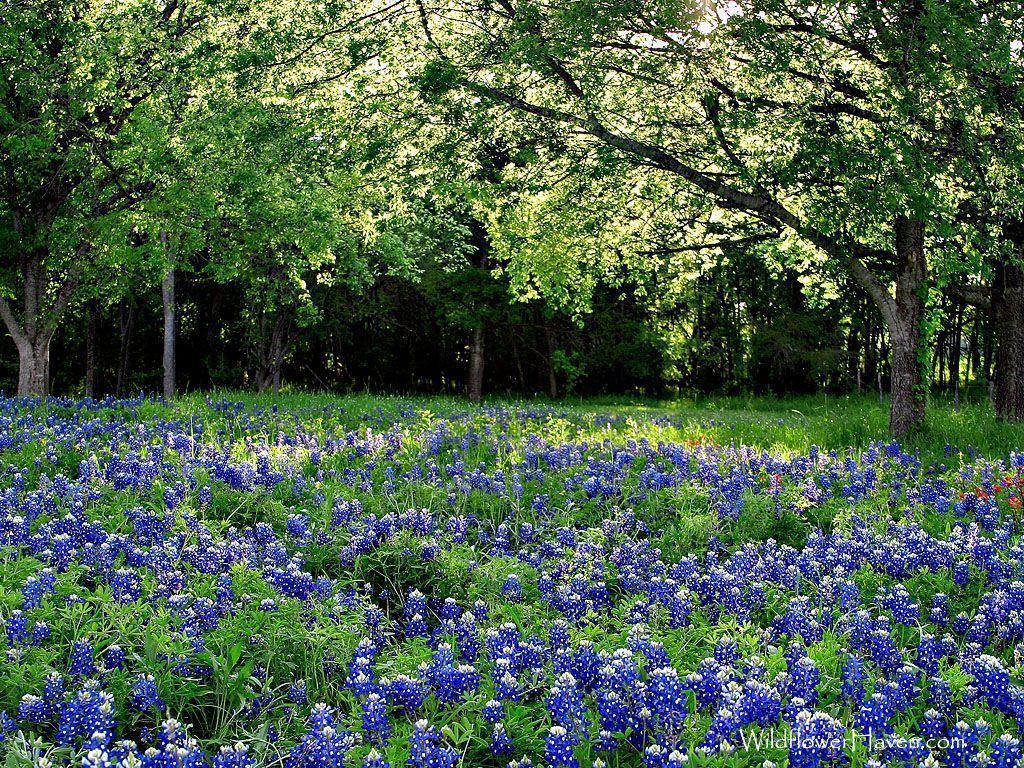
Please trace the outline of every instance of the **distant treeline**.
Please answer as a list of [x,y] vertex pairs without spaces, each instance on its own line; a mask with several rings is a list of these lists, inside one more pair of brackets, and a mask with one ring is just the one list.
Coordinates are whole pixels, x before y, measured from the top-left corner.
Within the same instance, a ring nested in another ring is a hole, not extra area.
[[[194,273],[178,278],[177,387],[185,391],[221,387],[273,390],[275,381],[292,388],[407,393],[464,393],[474,385],[482,392],[548,396],[614,394],[672,395],[680,393],[889,393],[890,379],[888,341],[875,310],[855,289],[811,306],[794,273],[774,275],[761,267],[759,258],[736,253],[705,270],[694,282],[692,291],[671,307],[654,310],[630,289],[599,288],[590,312],[576,318],[550,309],[542,302],[513,302],[501,280],[473,267],[414,280],[386,276],[358,292],[340,286],[315,288],[315,304],[323,309],[312,322],[299,324],[290,309],[252,314],[241,286],[208,280]],[[54,346],[51,371],[53,392],[125,395],[161,389],[163,333],[160,293],[151,289],[129,295],[110,307],[92,301],[79,307]],[[937,310],[928,363],[933,389],[957,395],[971,388],[975,397],[986,396],[994,369],[993,322],[989,312],[947,295]],[[13,392],[17,382],[17,358],[12,347],[0,357],[4,389]],[[480,382],[469,381],[472,369],[483,375]],[[470,366],[475,351],[483,365]]]

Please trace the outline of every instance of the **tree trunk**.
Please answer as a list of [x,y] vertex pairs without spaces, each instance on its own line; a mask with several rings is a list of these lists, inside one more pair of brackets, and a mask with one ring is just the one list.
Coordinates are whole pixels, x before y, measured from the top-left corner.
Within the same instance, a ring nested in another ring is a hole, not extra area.
[[86,336],[85,340],[86,354],[85,389],[85,396],[92,399],[96,397],[97,383],[96,361],[97,317],[98,311],[95,301],[89,301],[86,310],[87,314],[86,323]]
[[544,330],[547,349],[548,394],[553,399],[558,398],[558,387],[555,362],[556,344],[554,333],[549,325],[545,325]]
[[982,330],[982,368],[985,380],[988,386],[990,400],[994,400],[994,381],[993,377],[994,365],[994,340],[995,312],[994,307],[990,307],[987,316],[988,322],[985,323]]
[[924,423],[926,397],[922,355],[922,329],[927,297],[927,268],[924,246],[924,222],[901,216],[896,220],[895,231],[897,266],[895,299],[889,322],[890,345],[892,354],[890,400],[890,434],[895,437],[903,437],[919,429]]
[[933,379],[937,379],[937,385],[940,390],[944,390],[946,386],[946,354],[949,336],[949,332],[944,328],[937,333],[934,352],[932,356],[931,369]]
[[516,370],[518,391],[521,394],[525,392],[525,375],[522,358],[516,338],[517,335],[514,327],[512,330],[512,352]]
[[860,336],[856,326],[851,327],[847,340],[847,357],[848,375],[852,378],[856,385],[856,392],[861,393],[862,387],[860,357]]
[[123,397],[128,378],[128,371],[131,359],[131,345],[134,328],[136,310],[134,301],[130,300],[122,306],[120,312],[120,347],[119,362],[115,392],[117,397]]
[[973,321],[971,325],[971,332],[969,336],[968,343],[966,379],[969,384],[973,376],[977,376],[980,366],[979,337],[979,327],[981,314],[980,310],[975,309],[973,313]]
[[949,357],[949,377],[953,387],[954,401],[954,406],[958,408],[960,403],[960,385],[964,311],[964,304],[958,300],[956,307],[955,319]]
[[903,437],[915,431],[922,425],[924,416],[924,399],[921,370],[920,351],[920,331],[899,329],[891,333],[892,349],[890,399],[890,432],[893,437]]
[[[46,249],[38,249],[21,258],[23,306],[23,315],[20,323],[6,298],[0,296],[0,315],[18,350],[19,358],[18,396],[48,395],[50,344],[77,285],[77,278],[73,275],[67,277],[57,289],[55,302],[49,306],[44,305],[47,294],[47,275],[45,267]],[[77,257],[83,258],[89,245],[83,242],[79,247]]]
[[484,367],[484,330],[482,322],[474,327],[470,348],[467,388],[469,400],[474,403],[478,403],[482,400]]
[[285,344],[286,320],[282,314],[275,326],[274,333],[272,337],[270,359],[271,364],[270,377],[272,394],[276,396],[280,391]]
[[[279,392],[282,379],[282,371],[288,332],[288,317],[286,311],[280,311],[275,318],[265,347],[261,346],[261,361],[257,384],[258,389],[261,393],[269,389],[275,397]],[[265,328],[265,320],[261,322],[261,327]]]
[[936,382],[938,389],[943,392],[946,388],[946,373],[948,349],[952,332],[949,322],[949,302],[944,294],[940,299],[941,326],[935,336],[933,351],[931,356],[930,375],[932,380]]
[[46,396],[48,392],[48,385],[50,342],[48,337],[36,339],[36,342],[26,347],[19,348],[19,369],[18,396]]
[[[997,417],[1010,422],[1024,421],[1024,271],[1019,263],[1002,261],[997,266],[992,295],[992,305],[997,341],[995,350],[994,405]],[[1017,237],[1018,252],[1024,250],[1024,224],[1021,224]]]
[[928,278],[924,244],[925,222],[900,215],[894,221],[895,259],[896,263],[895,294],[891,293],[889,287],[858,260],[852,262],[854,277],[867,292],[878,308],[887,328],[891,354],[890,373],[890,434],[894,437],[903,437],[917,430],[924,422],[926,398],[924,374],[928,352],[923,347],[922,328],[927,298]]
[[173,400],[175,395],[176,375],[175,367],[176,345],[175,323],[176,319],[175,288],[176,273],[173,252],[169,243],[169,238],[167,230],[161,230],[160,237],[167,260],[166,267],[161,287],[163,315],[163,398],[168,401]]

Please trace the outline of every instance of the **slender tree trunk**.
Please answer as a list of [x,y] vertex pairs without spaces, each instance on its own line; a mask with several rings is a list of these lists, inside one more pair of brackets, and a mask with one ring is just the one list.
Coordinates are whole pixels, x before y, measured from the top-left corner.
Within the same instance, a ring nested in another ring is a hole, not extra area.
[[889,321],[890,342],[892,353],[890,401],[890,433],[895,437],[905,436],[919,429],[924,424],[926,395],[922,361],[923,324],[927,295],[927,268],[924,246],[924,222],[900,216],[896,221],[895,234],[898,271],[896,276],[895,309]]
[[[992,294],[992,304],[996,337],[994,386],[993,399],[997,417],[1010,422],[1024,421],[1024,271],[1019,263],[1005,261],[997,265]],[[1018,251],[1024,250],[1024,224],[1020,226]]]
[[864,378],[867,382],[868,389],[878,380],[879,374],[879,368],[877,364],[877,348],[878,342],[877,335],[875,331],[875,319],[873,315],[866,320],[867,330],[864,358]]
[[469,365],[467,385],[467,391],[470,402],[478,403],[482,400],[483,388],[484,364],[484,330],[483,323],[481,322],[474,327],[469,352]]
[[270,383],[272,394],[276,396],[280,392],[287,328],[287,319],[283,313],[277,318],[271,340],[270,361],[271,365],[270,374]]
[[120,308],[120,352],[115,394],[118,398],[124,396],[128,378],[131,359],[131,346],[134,328],[136,308],[133,300],[129,300]]
[[923,322],[927,298],[928,278],[924,244],[925,222],[900,215],[894,220],[894,233],[896,264],[894,296],[886,284],[861,263],[853,261],[854,276],[874,301],[887,327],[891,354],[890,371],[890,434],[894,437],[903,437],[917,430],[924,422],[926,397],[924,372],[927,350],[923,349]]
[[981,311],[976,308],[973,313],[973,321],[971,324],[971,331],[968,340],[967,369],[966,376],[968,383],[971,381],[972,375],[976,377],[980,366],[979,337],[979,327]]
[[945,328],[937,334],[931,367],[933,378],[937,378],[937,384],[940,390],[944,390],[946,385],[946,354],[949,336],[949,333]]
[[940,298],[940,309],[942,316],[941,326],[935,337],[933,351],[931,358],[931,378],[936,381],[939,390],[946,390],[946,377],[947,357],[949,342],[953,331],[949,325],[949,303],[945,295]]
[[954,400],[954,406],[958,408],[960,403],[960,387],[964,310],[964,303],[957,301],[954,329],[951,345],[949,359],[949,376],[953,386]]
[[512,330],[512,352],[516,370],[518,391],[521,394],[525,392],[525,375],[521,353],[516,338],[516,331],[514,327]]
[[860,357],[860,346],[861,340],[856,326],[852,326],[850,330],[847,339],[847,356],[848,374],[854,381],[856,386],[856,390],[859,394],[862,389]]
[[552,399],[556,399],[559,394],[558,390],[557,373],[555,363],[555,356],[557,350],[555,336],[553,331],[550,325],[545,325],[544,330],[547,349],[548,394]]
[[89,301],[86,310],[87,314],[86,323],[86,336],[85,340],[86,354],[85,392],[86,398],[95,398],[97,390],[96,350],[98,311],[95,301]]
[[1024,420],[1024,285],[1020,267],[1007,265],[1006,292],[996,320],[999,338],[996,353],[994,402],[997,417],[1015,423]]
[[982,367],[987,385],[990,402],[994,402],[994,390],[995,384],[993,375],[994,367],[994,345],[995,308],[990,306],[987,316],[988,321],[983,325],[982,350]]
[[254,372],[254,377],[256,381],[257,391],[261,394],[266,391],[270,383],[269,368],[269,343],[267,340],[267,322],[266,313],[260,315],[259,323],[258,352],[259,356],[259,360]]
[[175,364],[176,360],[176,335],[175,331],[176,317],[175,293],[176,271],[174,260],[174,255],[169,242],[169,233],[165,230],[161,230],[160,235],[167,263],[161,286],[163,317],[163,396],[165,400],[173,400],[175,396],[176,376]]
[[[479,316],[473,329],[469,352],[467,383],[467,396],[472,403],[479,403],[483,395],[485,359],[485,316]],[[475,253],[472,259],[473,268],[485,275],[489,267],[489,257],[491,245],[486,229],[480,221],[474,218],[470,221],[469,226]],[[487,309],[481,305],[480,310]]]

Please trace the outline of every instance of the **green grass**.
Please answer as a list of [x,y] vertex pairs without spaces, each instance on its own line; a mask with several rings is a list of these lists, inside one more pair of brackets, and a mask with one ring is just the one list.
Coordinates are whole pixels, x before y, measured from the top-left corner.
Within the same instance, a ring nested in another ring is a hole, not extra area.
[[[888,400],[869,394],[833,396],[823,394],[811,396],[776,397],[768,396],[704,396],[666,400],[620,396],[551,399],[542,397],[524,399],[495,396],[486,398],[483,406],[541,408],[573,414],[610,414],[629,421],[630,435],[672,434],[677,438],[743,443],[774,451],[806,451],[812,444],[826,450],[864,447],[872,441],[888,440]],[[963,450],[972,449],[983,455],[1003,455],[1021,448],[1024,426],[998,421],[987,400],[965,400],[957,406],[945,395],[930,396],[924,428],[900,443],[926,457],[942,456],[947,445]],[[470,408],[464,398],[387,396],[362,394],[339,396],[326,393],[286,393],[275,398],[250,392],[217,391],[204,395],[188,395],[178,400],[178,409],[186,413],[203,414],[207,397],[240,402],[250,407],[277,405],[282,411],[301,412],[335,407],[342,401],[347,414],[381,413],[394,414],[407,407],[443,416]],[[652,416],[674,418],[679,426],[666,434],[646,423]],[[566,433],[551,429],[545,434],[553,440]]]

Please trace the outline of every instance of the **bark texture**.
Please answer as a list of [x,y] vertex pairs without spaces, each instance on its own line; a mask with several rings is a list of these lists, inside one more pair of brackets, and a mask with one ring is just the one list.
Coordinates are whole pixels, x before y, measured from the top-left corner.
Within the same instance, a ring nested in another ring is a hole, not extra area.
[[897,268],[895,292],[895,309],[889,323],[892,353],[892,381],[890,395],[890,433],[894,436],[904,436],[918,429],[924,424],[926,396],[921,357],[922,343],[922,328],[927,296],[927,268],[924,246],[924,222],[904,217],[898,217],[895,229]]
[[[997,417],[1006,421],[1017,422],[1024,420],[1024,271],[1018,261],[1004,261],[997,265],[992,294],[992,306],[996,329],[995,369],[993,399]],[[1012,229],[1007,227],[1007,233],[1015,243],[1017,257],[1024,256],[1024,223],[1018,223]]]

